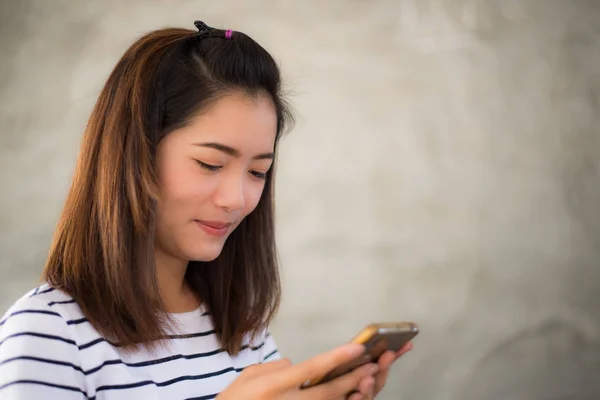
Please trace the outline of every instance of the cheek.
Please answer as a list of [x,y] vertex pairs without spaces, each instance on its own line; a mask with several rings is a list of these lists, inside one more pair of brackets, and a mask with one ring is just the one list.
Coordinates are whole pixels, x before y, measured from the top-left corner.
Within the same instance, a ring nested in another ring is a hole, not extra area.
[[210,180],[200,178],[197,172],[190,168],[172,168],[163,170],[160,182],[160,198],[164,211],[167,211],[171,214],[177,214],[183,212],[189,212],[189,209],[198,205],[198,202],[204,200],[209,197],[212,189]]
[[245,191],[245,215],[249,214],[255,209],[259,202],[261,197],[264,190],[264,183],[257,183],[253,182],[253,185],[249,185]]

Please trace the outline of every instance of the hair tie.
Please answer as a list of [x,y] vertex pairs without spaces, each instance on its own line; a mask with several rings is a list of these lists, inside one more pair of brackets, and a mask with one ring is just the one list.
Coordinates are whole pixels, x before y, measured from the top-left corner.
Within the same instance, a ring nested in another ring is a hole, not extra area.
[[197,35],[202,36],[209,33],[214,28],[211,28],[204,23],[203,21],[197,20],[194,23],[194,24],[198,30],[198,31]]
[[[196,37],[200,39],[201,38],[208,35],[215,30],[214,28],[210,27],[205,23],[203,21],[197,20],[193,23],[198,30],[197,34],[196,32]],[[233,30],[231,29],[227,29],[224,35],[225,39],[230,39],[232,38]]]

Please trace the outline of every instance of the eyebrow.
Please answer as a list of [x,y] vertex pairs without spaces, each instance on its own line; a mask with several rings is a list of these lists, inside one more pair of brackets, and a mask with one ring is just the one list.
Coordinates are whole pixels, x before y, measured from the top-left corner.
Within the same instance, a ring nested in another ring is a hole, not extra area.
[[[241,154],[239,150],[223,144],[214,142],[208,142],[206,143],[194,143],[195,146],[205,147],[214,149],[222,152],[230,156],[235,157],[240,157]],[[257,160],[270,159],[274,159],[274,152],[265,153],[254,156],[253,159]]]

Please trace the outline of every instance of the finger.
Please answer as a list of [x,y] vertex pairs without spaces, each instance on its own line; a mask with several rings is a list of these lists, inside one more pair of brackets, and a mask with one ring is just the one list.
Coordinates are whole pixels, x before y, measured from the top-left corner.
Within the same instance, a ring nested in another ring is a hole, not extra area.
[[363,378],[359,382],[358,386],[358,390],[362,395],[366,395],[371,392],[375,383],[375,378],[372,376],[367,376]]
[[375,378],[374,391],[376,393],[378,393],[382,390],[386,383],[389,374],[389,370],[387,370],[377,374]]
[[392,364],[397,358],[396,354],[392,351],[387,351],[380,357],[378,362],[380,370],[375,377],[374,392],[375,394],[382,390],[387,380],[390,368]]
[[378,362],[380,367],[380,372],[375,376],[374,394],[378,393],[382,390],[386,383],[389,374],[389,370],[392,364],[400,357],[410,351],[413,347],[412,341],[405,345],[396,353],[390,351],[386,352],[380,357]]
[[364,397],[361,393],[357,392],[358,393],[353,393],[352,395],[348,397],[348,400],[363,400]]
[[346,395],[357,388],[362,378],[376,374],[379,368],[377,364],[369,363],[358,368],[349,373],[335,379],[329,382],[307,389],[307,398],[334,399]]
[[401,348],[396,354],[396,358],[398,358],[402,356],[408,352],[414,348],[412,347],[414,347],[412,342],[409,342]]
[[383,371],[389,369],[390,367],[397,358],[397,353],[396,353],[392,351],[387,351],[379,358],[378,363],[380,367],[380,371]]
[[316,356],[299,364],[291,366],[287,372],[278,376],[273,385],[288,388],[297,387],[309,380],[325,375],[336,367],[357,358],[364,353],[364,346],[359,344],[348,344],[338,347],[325,353]]

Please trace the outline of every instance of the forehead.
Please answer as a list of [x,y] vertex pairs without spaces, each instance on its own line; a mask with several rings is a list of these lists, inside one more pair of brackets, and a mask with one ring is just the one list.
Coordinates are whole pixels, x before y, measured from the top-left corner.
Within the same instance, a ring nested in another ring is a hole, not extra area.
[[217,142],[237,149],[241,152],[264,152],[273,150],[276,135],[277,119],[274,104],[268,95],[250,96],[236,93],[224,96],[202,112],[199,116],[194,116],[189,124],[175,133],[178,139],[190,143],[207,142]]

